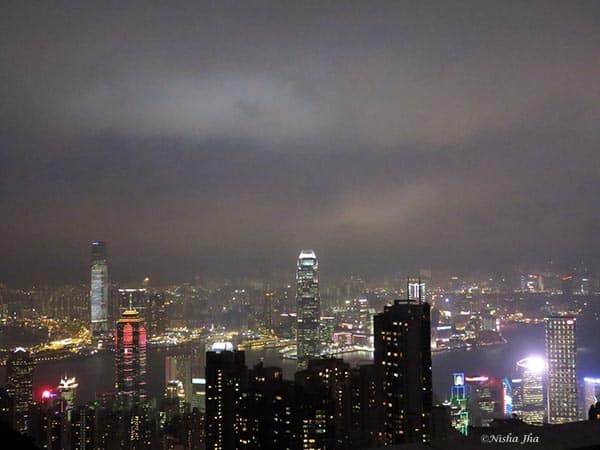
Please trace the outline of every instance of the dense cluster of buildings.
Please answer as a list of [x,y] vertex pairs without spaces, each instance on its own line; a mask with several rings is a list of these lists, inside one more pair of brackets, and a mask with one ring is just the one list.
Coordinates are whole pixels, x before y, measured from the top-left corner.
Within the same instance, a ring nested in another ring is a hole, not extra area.
[[580,385],[576,372],[577,367],[576,354],[576,318],[572,316],[552,316],[545,319],[545,357],[535,356],[520,359],[516,364],[516,376],[499,379],[489,375],[466,376],[462,373],[454,373],[450,399],[447,403],[451,410],[453,426],[464,434],[468,433],[468,426],[489,426],[494,420],[510,417],[517,417],[526,423],[540,426],[544,424],[556,425],[573,422],[588,418],[596,418],[600,380],[589,377],[583,378],[584,396],[580,391]]
[[[389,291],[370,298],[362,280],[354,277],[346,287],[348,300],[324,305],[317,256],[313,250],[301,250],[297,261],[295,295],[291,285],[280,291],[263,289],[260,308],[255,308],[247,289],[226,290],[220,306],[225,321],[210,334],[180,345],[166,329],[185,328],[194,312],[175,299],[201,292],[189,286],[173,290],[170,295],[150,289],[146,279],[141,287],[110,290],[106,244],[99,241],[92,242],[91,277],[87,318],[93,347],[114,352],[114,392],[99,395],[90,404],[76,401],[80,380],[64,376],[56,386],[33,399],[32,390],[35,355],[21,347],[8,355],[6,386],[0,393],[0,420],[31,439],[37,447],[53,449],[251,449],[258,448],[305,449],[368,448],[407,444],[430,445],[453,436],[467,436],[478,427],[491,427],[499,419],[516,418],[532,426],[569,423],[585,419],[600,419],[600,379],[587,377],[581,391],[576,372],[576,316],[567,313],[545,317],[546,357],[526,357],[515,362],[515,373],[498,376],[454,372],[447,402],[436,402],[432,395],[432,351],[471,345],[497,344],[501,319],[508,312],[489,298],[485,306],[468,292],[462,298],[456,293],[465,288],[455,279],[455,293],[434,291],[425,296],[425,282],[420,278],[407,280],[403,301]],[[297,371],[292,378],[284,378],[282,367],[247,364],[244,348],[259,340],[258,336],[278,336],[290,349],[282,349],[283,356],[297,359]],[[152,339],[165,337],[182,351],[165,355],[165,389],[160,399],[150,394],[147,387],[148,348]],[[243,312],[260,332],[233,343],[213,338],[239,323]],[[373,349],[373,362],[354,366],[333,355],[350,346]],[[210,301],[197,297],[198,302],[210,311]]]

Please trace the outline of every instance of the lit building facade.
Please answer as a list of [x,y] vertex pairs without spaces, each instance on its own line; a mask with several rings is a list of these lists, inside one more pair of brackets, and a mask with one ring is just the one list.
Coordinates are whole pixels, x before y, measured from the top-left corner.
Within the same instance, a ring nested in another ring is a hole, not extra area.
[[467,386],[465,383],[465,377],[464,373],[453,373],[453,384],[451,387],[451,393],[449,405],[451,417],[451,425],[462,434],[467,435],[470,422],[470,415],[467,407],[468,403],[468,395]]
[[524,422],[534,425],[543,425],[545,414],[544,389],[544,377],[546,369],[546,362],[540,357],[529,357],[517,361],[517,370],[520,378],[513,379],[513,409],[514,413],[519,415]]
[[102,334],[108,331],[108,270],[106,244],[101,241],[93,241],[91,247],[91,273],[90,296],[90,305],[91,329],[93,334]]
[[13,428],[22,433],[27,433],[29,426],[29,410],[32,403],[32,389],[34,362],[30,354],[24,349],[20,347],[8,356],[6,367],[6,389],[11,401],[11,420]]
[[569,316],[561,316],[559,317],[547,317],[546,322],[546,355],[548,367],[548,394],[547,398],[548,418],[548,423],[553,424],[572,422],[579,420],[578,407],[578,390],[576,372],[576,318]]
[[415,302],[408,300],[396,300],[393,305],[386,306],[383,312],[374,316],[374,363],[383,370],[383,417],[382,436],[385,445],[430,442],[430,425],[432,405],[432,381],[430,331],[430,307],[428,303]]
[[115,387],[118,395],[125,405],[131,405],[138,404],[146,398],[146,330],[144,324],[144,320],[136,310],[128,310],[123,313],[117,324],[117,332],[115,336],[115,355],[116,377]]
[[297,266],[297,293],[296,297],[297,305],[297,355],[299,368],[306,368],[309,359],[319,357],[320,353],[320,323],[320,305],[318,271],[318,263],[316,255],[313,250],[302,250],[299,256]]

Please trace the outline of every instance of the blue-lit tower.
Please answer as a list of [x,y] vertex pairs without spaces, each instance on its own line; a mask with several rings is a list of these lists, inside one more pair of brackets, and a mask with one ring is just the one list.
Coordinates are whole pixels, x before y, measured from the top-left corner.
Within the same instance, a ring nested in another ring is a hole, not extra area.
[[465,383],[465,377],[464,373],[453,373],[453,384],[451,388],[450,405],[452,426],[464,435],[467,435],[470,421],[470,416],[468,410],[468,387]]

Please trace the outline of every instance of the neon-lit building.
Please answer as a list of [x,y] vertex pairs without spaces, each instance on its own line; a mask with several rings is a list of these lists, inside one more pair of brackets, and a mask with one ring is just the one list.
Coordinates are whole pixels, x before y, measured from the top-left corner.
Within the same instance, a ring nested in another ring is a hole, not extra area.
[[505,378],[501,380],[503,391],[504,404],[503,405],[503,414],[506,416],[510,416],[513,411],[512,385],[509,379]]
[[529,357],[517,361],[517,370],[519,374],[521,382],[521,390],[520,394],[521,400],[520,417],[524,422],[535,425],[542,425],[544,422],[545,409],[544,398],[544,375],[546,368],[546,364],[542,357]]
[[92,333],[96,335],[104,333],[108,330],[108,270],[106,246],[104,242],[100,241],[93,241],[91,247],[91,273],[90,296],[90,306],[91,328]]
[[318,273],[318,263],[316,255],[313,250],[302,250],[299,255],[297,265],[297,293],[296,297],[297,305],[297,356],[299,368],[306,368],[310,359],[319,357],[320,353],[320,304]]
[[548,394],[547,398],[548,418],[548,423],[557,424],[571,422],[579,420],[578,407],[578,389],[576,373],[576,318],[569,316],[546,317],[546,356],[548,367],[547,373],[548,379]]
[[146,398],[146,331],[143,319],[136,310],[126,310],[117,323],[117,332],[115,336],[115,355],[116,377],[115,388],[119,397],[125,405],[139,404]]
[[465,378],[464,373],[453,373],[453,384],[451,387],[451,393],[449,405],[450,406],[451,422],[452,426],[464,435],[468,435],[468,427],[470,423],[470,420],[468,408],[468,397],[467,386],[465,383]]

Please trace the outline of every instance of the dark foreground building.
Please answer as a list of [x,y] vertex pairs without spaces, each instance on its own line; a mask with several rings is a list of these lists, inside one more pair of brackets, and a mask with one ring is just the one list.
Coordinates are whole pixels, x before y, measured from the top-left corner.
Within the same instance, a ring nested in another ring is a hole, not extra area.
[[393,305],[386,306],[383,312],[374,316],[374,332],[375,346],[374,361],[376,366],[381,367],[383,374],[382,394],[383,398],[383,411],[382,434],[384,445],[390,445],[412,443],[428,443],[431,438],[430,428],[432,405],[432,380],[430,334],[430,307],[428,303],[409,300],[396,300]]

